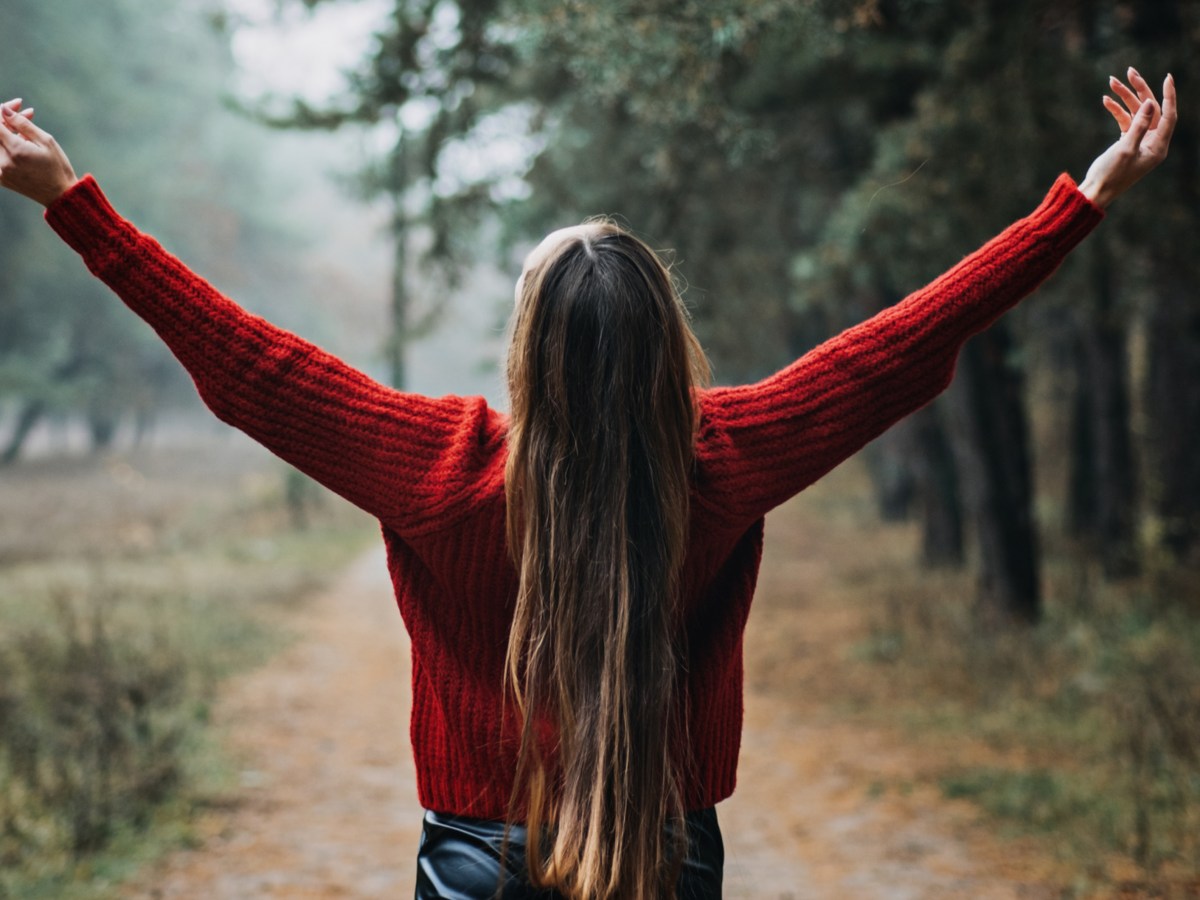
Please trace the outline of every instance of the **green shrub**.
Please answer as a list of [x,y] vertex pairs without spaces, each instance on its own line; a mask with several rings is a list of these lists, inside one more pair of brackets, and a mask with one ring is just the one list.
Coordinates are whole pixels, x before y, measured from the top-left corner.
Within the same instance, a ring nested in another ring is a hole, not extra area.
[[1132,820],[1130,853],[1143,868],[1153,870],[1166,861],[1185,861],[1200,870],[1200,665],[1194,649],[1178,637],[1185,630],[1164,625],[1148,629],[1125,647],[1125,652],[1113,660],[1113,686],[1106,699],[1113,724],[1114,745],[1121,775],[1117,783],[1128,798]]
[[1050,769],[1010,770],[982,767],[942,778],[941,787],[946,797],[973,799],[990,814],[1010,822],[1021,832],[1058,833],[1075,828],[1080,821],[1090,822],[1093,831],[1103,832],[1110,841],[1119,828],[1120,809],[1098,784],[1090,782],[1084,777]]
[[200,706],[189,700],[189,684],[182,656],[158,635],[134,636],[109,632],[104,603],[94,600],[83,614],[63,600],[52,623],[8,638],[0,644],[0,869],[16,869],[35,860],[76,860],[105,846],[119,828],[144,826],[182,778],[182,745],[194,722],[185,710]]
[[978,737],[1014,762],[944,769],[938,779],[945,795],[970,799],[1012,831],[1040,835],[1059,857],[1104,883],[1104,860],[1121,856],[1137,865],[1151,884],[1166,884],[1200,874],[1200,618],[1186,594],[1152,578],[1106,584],[1085,564],[1052,559],[1045,619],[1033,630],[981,630],[970,615],[968,572],[961,591],[951,582],[929,591],[934,578],[925,572],[908,583],[894,578],[876,587],[870,629],[854,655],[865,664],[888,667],[888,685],[903,684],[902,696],[890,688],[888,710],[920,731],[934,729]]

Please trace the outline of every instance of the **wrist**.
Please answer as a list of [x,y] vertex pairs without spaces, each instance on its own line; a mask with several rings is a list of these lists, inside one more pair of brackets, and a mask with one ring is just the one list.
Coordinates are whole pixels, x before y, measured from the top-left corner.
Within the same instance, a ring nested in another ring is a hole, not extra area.
[[63,174],[62,178],[58,179],[47,191],[34,198],[47,209],[80,181],[73,170]]
[[1079,192],[1095,205],[1101,208],[1107,208],[1115,197],[1115,193],[1105,187],[1101,180],[1090,177],[1086,177],[1078,186]]

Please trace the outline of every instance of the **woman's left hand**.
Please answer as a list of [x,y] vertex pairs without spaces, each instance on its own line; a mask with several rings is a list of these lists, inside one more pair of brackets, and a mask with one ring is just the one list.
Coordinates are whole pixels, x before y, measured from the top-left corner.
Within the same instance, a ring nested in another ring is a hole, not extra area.
[[32,110],[20,110],[21,100],[12,100],[0,105],[0,185],[48,206],[79,180],[68,159],[53,137],[32,122]]
[[1128,70],[1129,86],[1114,77],[1110,78],[1110,88],[1118,99],[1106,95],[1102,101],[1116,121],[1122,133],[1120,138],[1093,162],[1078,189],[1098,206],[1105,207],[1165,159],[1176,121],[1176,97],[1173,77],[1169,74],[1164,81],[1161,109],[1151,87],[1133,67]]

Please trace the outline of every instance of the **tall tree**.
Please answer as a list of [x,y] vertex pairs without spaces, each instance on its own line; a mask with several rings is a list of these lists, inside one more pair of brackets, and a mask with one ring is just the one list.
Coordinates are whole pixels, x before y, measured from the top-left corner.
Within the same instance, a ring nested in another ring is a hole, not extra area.
[[1068,512],[1070,530],[1077,536],[1091,540],[1106,575],[1112,579],[1136,574],[1140,565],[1137,543],[1138,508],[1137,477],[1131,426],[1127,336],[1129,322],[1117,302],[1120,285],[1109,242],[1102,233],[1084,253],[1088,263],[1090,289],[1076,309],[1075,396],[1071,419],[1071,475]]
[[[207,3],[184,0],[148,5],[129,0],[98,4],[75,0],[53,3],[13,0],[0,7],[0,29],[15,39],[0,59],[0,82],[7,94],[23,96],[38,106],[47,127],[68,147],[79,170],[99,172],[107,190],[127,213],[216,278],[254,294],[268,291],[270,275],[249,276],[285,242],[281,230],[258,210],[260,170],[253,156],[258,145],[251,130],[223,107],[219,90],[230,68],[227,42]],[[13,413],[1,456],[11,462],[38,417],[53,412],[83,416],[98,447],[111,441],[117,420],[130,413],[142,414],[187,395],[186,379],[163,361],[170,357],[145,328],[109,299],[106,290],[70,258],[71,254],[15,197],[0,200],[0,266],[6,274],[0,308],[0,402]]]
[[[361,174],[360,187],[367,196],[385,195],[392,208],[393,275],[391,285],[392,333],[386,341],[392,383],[402,388],[405,377],[405,348],[408,341],[423,332],[437,312],[436,302],[421,314],[416,313],[412,287],[415,256],[409,247],[415,230],[424,229],[432,237],[423,258],[425,279],[453,283],[457,266],[478,249],[470,239],[481,208],[492,208],[491,184],[477,180],[456,183],[444,177],[441,157],[454,143],[466,139],[483,117],[507,103],[512,51],[510,37],[495,28],[502,20],[499,0],[397,0],[376,35],[374,48],[351,78],[347,93],[320,107],[296,98],[266,97],[253,101],[255,116],[275,127],[330,130],[349,125],[392,125],[398,135],[380,166]],[[299,0],[311,10],[328,0]]]
[[[1200,298],[1192,287],[1200,278],[1200,261],[1188,237],[1200,229],[1200,129],[1193,116],[1183,115],[1172,141],[1172,165],[1165,177],[1148,184],[1147,202],[1130,211],[1127,235],[1136,243],[1152,275],[1153,293],[1146,299],[1147,371],[1144,396],[1148,420],[1149,489],[1164,544],[1178,559],[1200,562],[1200,454],[1195,453],[1194,436],[1200,412]],[[1200,83],[1200,62],[1195,51],[1200,35],[1200,6],[1179,0],[1153,0],[1128,6],[1126,41],[1151,53],[1183,83]]]
[[[437,222],[462,222],[490,209],[522,237],[601,211],[617,214],[671,248],[688,284],[686,296],[720,380],[749,380],[774,370],[833,329],[851,323],[947,268],[1027,207],[1064,166],[1078,172],[1113,135],[1099,106],[1083,108],[1115,57],[1127,58],[1143,38],[1129,38],[1133,7],[1123,0],[1063,5],[1037,0],[973,0],[959,4],[872,0],[662,2],[533,0],[511,5],[461,0],[437,5],[456,26],[435,41],[433,28],[416,29],[402,53],[383,42],[367,68],[388,71],[405,90],[449,111],[419,135],[426,183],[454,182],[455,148],[478,146],[488,118],[514,113],[536,146],[523,179],[529,195],[502,203],[487,180],[432,197]],[[1101,268],[1083,278],[1077,266],[968,354],[963,391],[982,403],[944,405],[913,423],[901,467],[894,452],[878,471],[910,470],[922,492],[929,561],[953,562],[962,556],[962,521],[972,521],[980,544],[981,594],[990,619],[1033,621],[1040,608],[1027,383],[1046,320],[1073,322],[1068,342],[1085,349],[1078,363],[1100,370],[1083,380],[1092,438],[1081,464],[1104,484],[1103,543],[1114,571],[1135,564],[1137,504],[1129,414],[1132,381],[1126,365],[1131,303]],[[1188,371],[1188,354],[1165,354],[1157,363],[1164,386]],[[380,108],[368,78],[347,113]],[[424,8],[415,0],[396,0],[397,17]],[[1158,472],[1186,468],[1162,454]]]

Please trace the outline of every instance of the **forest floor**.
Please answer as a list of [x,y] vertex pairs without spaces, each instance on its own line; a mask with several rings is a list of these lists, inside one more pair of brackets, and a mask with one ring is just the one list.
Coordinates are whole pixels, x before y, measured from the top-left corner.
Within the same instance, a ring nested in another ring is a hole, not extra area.
[[[980,741],[916,741],[911,733],[856,712],[883,673],[861,661],[861,648],[871,632],[870,612],[849,600],[865,568],[876,565],[870,544],[846,539],[847,523],[832,504],[842,481],[802,496],[772,515],[758,594],[746,641],[746,719],[737,793],[717,808],[726,841],[726,896],[732,898],[1050,898],[1064,895],[1054,863],[1031,838],[1000,838],[968,802],[944,799],[933,776],[966,755],[985,760],[996,753]],[[411,896],[420,819],[408,738],[409,664],[407,640],[394,606],[381,547],[358,559],[337,582],[289,614],[296,641],[265,665],[228,681],[213,717],[239,769],[239,784],[197,824],[195,848],[177,852],[141,874],[123,891],[126,898],[394,898]]]

